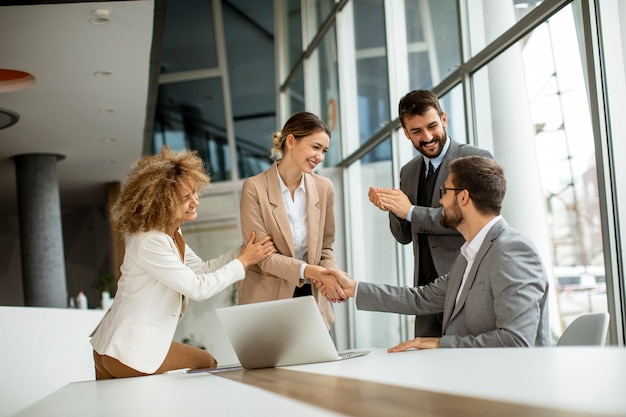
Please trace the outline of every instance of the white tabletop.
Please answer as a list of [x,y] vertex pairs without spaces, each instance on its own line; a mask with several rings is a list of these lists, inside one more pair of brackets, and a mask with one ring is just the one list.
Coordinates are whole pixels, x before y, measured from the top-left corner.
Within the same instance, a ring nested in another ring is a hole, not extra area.
[[383,349],[374,349],[365,357],[336,362],[285,367],[289,369],[328,375],[338,375],[375,382],[479,398],[589,413],[626,416],[626,349],[617,347],[547,347],[527,349],[449,349],[415,350],[397,353],[388,353]]
[[190,374],[160,375],[112,380],[79,382],[68,385],[30,407],[15,415],[21,417],[63,416],[68,417],[111,416],[162,417],[189,416],[261,416],[266,415],[315,417],[340,416],[325,409],[303,403],[247,385],[227,380],[208,373]]
[[[415,351],[389,354],[383,349],[373,349],[369,355],[342,361],[285,367],[283,369],[323,375],[337,376],[416,389],[538,407],[598,415],[626,415],[626,349],[614,347],[597,348],[560,347],[525,349],[446,349]],[[163,375],[103,381],[90,381],[70,384],[16,415],[20,417],[58,415],[83,417],[90,416],[150,415],[155,417],[180,415],[279,416],[334,416],[339,415],[328,409],[315,406],[246,384],[223,378],[210,373]]]

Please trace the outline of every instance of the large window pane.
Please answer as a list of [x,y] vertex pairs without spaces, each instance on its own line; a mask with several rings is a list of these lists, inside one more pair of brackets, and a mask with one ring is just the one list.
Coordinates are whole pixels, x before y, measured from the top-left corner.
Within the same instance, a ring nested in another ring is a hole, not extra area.
[[242,0],[224,2],[223,13],[230,88],[239,174],[240,178],[246,178],[262,171],[269,166],[269,151],[272,146],[271,136],[276,128],[276,98],[274,55],[274,44],[272,0],[259,0],[253,4]]
[[307,43],[310,43],[317,34],[322,25],[330,15],[335,6],[335,0],[306,0],[307,8],[307,16],[308,22],[307,26],[309,30],[307,37]]
[[287,10],[284,23],[287,25],[286,33],[286,37],[283,41],[285,62],[282,65],[286,65],[285,72],[289,73],[296,63],[301,57],[303,52],[302,29],[302,20],[301,0],[286,0],[286,6]]
[[[367,195],[369,186],[392,187],[392,166],[389,160],[367,163],[363,162],[372,159],[367,157],[348,168],[350,179],[350,215],[347,220],[351,222],[352,237],[351,241],[352,271],[356,279],[371,282],[398,285],[400,281],[396,253],[396,242],[389,229],[388,213],[381,211],[370,202]],[[362,311],[354,310],[356,347],[389,347],[400,342],[402,315]],[[386,148],[390,147],[389,138],[378,146]]]
[[430,89],[458,67],[460,62],[460,53],[458,40],[457,9],[455,0],[405,0],[405,8],[407,35],[407,43],[409,70],[409,81],[410,89]]
[[501,35],[534,8],[543,2],[543,0],[466,0],[469,21],[471,54],[474,55],[484,48],[487,44],[491,42]]
[[[609,127],[609,137],[610,149],[606,150],[607,155],[604,156],[604,171],[609,174],[604,178],[613,178],[613,184],[607,179],[605,183],[607,198],[607,205],[611,206],[611,200],[615,203],[614,211],[608,219],[609,228],[613,230],[615,238],[610,234],[606,235],[604,241],[610,241],[609,246],[614,245],[611,251],[617,262],[612,262],[616,267],[611,273],[615,279],[610,283],[613,290],[612,300],[616,305],[616,310],[619,311],[620,301],[626,299],[626,286],[624,280],[626,273],[625,257],[616,255],[618,250],[623,252],[626,239],[626,227],[619,227],[620,223],[626,220],[626,164],[621,162],[626,154],[626,142],[622,139],[626,137],[626,102],[626,24],[626,2],[619,0],[604,0],[598,4],[600,13],[603,64],[606,86],[606,105]],[[615,342],[623,338],[623,329],[618,328]],[[613,314],[611,321],[618,322],[620,314]],[[605,247],[605,252],[610,249]]]
[[304,89],[304,80],[303,75],[301,70],[296,78],[292,81],[287,90],[288,101],[287,102],[288,108],[286,114],[288,115],[305,110]]
[[506,168],[508,187],[504,213],[511,224],[535,241],[541,251],[549,273],[553,279],[552,328],[557,335],[577,316],[588,311],[607,311],[599,211],[594,142],[576,26],[571,7],[567,6],[548,21],[537,28],[525,39],[509,49],[474,76],[476,99],[478,140],[492,144],[495,157]]
[[210,1],[198,0],[185,0],[168,2],[161,73],[167,73],[213,67],[217,66],[213,20]]
[[[353,5],[354,9],[354,21],[356,56],[359,131],[360,143],[364,142],[389,121],[390,109],[388,87],[387,56],[385,44],[385,29],[383,0],[355,0]],[[382,146],[369,156],[371,158],[388,159],[390,155],[390,147]]]
[[331,140],[329,148],[324,161],[324,166],[334,166],[340,161],[341,145],[341,118],[339,112],[339,105],[340,101],[339,92],[337,52],[336,35],[335,26],[333,26],[326,34],[313,56],[312,59],[317,62],[318,69],[317,73],[319,90],[317,93],[319,96],[319,117],[324,120],[331,130]]
[[166,144],[176,150],[184,148],[197,150],[204,161],[214,181],[226,180],[231,178],[230,154],[227,141],[225,125],[224,104],[222,91],[221,80],[218,78],[166,84],[160,85],[155,116],[154,143],[154,150],[158,150],[159,145]]

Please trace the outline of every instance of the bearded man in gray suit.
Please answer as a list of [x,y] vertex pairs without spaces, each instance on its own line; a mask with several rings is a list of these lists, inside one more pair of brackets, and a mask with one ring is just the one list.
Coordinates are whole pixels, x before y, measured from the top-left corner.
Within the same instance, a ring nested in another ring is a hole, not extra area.
[[[371,187],[368,193],[369,200],[383,211],[388,211],[390,229],[396,240],[402,244],[413,243],[414,261],[414,286],[427,285],[440,276],[448,272],[457,256],[464,239],[457,231],[440,225],[442,210],[439,204],[438,190],[448,175],[447,164],[456,158],[471,155],[492,156],[488,151],[469,145],[458,143],[447,135],[447,114],[443,110],[436,95],[428,90],[414,90],[405,95],[400,101],[398,107],[399,117],[405,135],[420,154],[403,166],[400,173],[400,189],[390,189]],[[442,315],[433,315],[429,317],[423,316],[415,322],[415,337],[437,336],[441,334]]]
[[341,271],[334,269],[326,272],[334,275],[348,296],[355,297],[357,309],[417,315],[416,321],[423,315],[443,313],[442,334],[438,337],[417,337],[389,349],[391,353],[411,348],[468,347],[528,347],[550,345],[547,303],[548,293],[548,280],[539,255],[531,241],[509,226],[500,214],[506,186],[503,168],[492,159],[478,156],[458,158],[448,164],[449,174],[443,186],[439,188],[440,202],[444,211],[441,224],[459,231],[466,240],[450,271],[427,285],[413,288],[357,282]]

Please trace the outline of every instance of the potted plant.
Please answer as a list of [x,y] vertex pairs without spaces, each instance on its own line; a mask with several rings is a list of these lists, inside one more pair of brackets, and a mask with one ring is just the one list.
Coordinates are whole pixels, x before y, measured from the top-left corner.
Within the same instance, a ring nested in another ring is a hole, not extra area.
[[116,285],[116,277],[109,273],[105,273],[98,276],[91,284],[91,288],[98,289],[101,293],[101,305],[104,310],[108,309],[112,302],[111,294],[114,289]]

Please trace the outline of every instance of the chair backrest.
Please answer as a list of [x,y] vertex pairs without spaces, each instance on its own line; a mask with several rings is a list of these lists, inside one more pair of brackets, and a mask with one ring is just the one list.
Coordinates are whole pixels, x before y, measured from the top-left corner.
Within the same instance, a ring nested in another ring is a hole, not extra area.
[[601,313],[590,313],[581,315],[569,324],[557,342],[557,346],[604,346],[608,329],[609,319],[610,317],[608,313],[603,312]]

